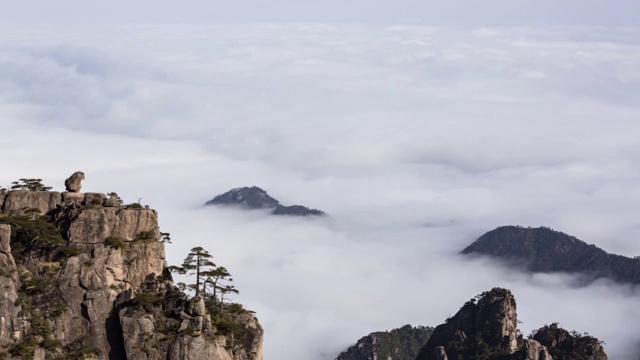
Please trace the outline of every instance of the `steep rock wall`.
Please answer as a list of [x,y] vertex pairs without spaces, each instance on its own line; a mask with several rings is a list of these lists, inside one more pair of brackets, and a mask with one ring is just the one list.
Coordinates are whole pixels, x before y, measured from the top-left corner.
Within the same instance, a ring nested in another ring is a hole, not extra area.
[[[160,239],[157,211],[145,208],[127,209],[120,207],[120,202],[101,194],[64,193],[20,190],[0,195],[0,358],[11,359],[144,359],[143,353],[150,359],[262,360],[262,329],[253,317],[237,320],[241,327],[254,328],[251,342],[229,346],[231,339],[226,335],[216,334],[217,329],[205,315],[194,316],[192,306],[181,312],[192,319],[185,329],[172,329],[164,335],[174,339],[164,351],[156,351],[158,342],[145,339],[144,335],[157,328],[148,326],[150,319],[165,316],[153,313],[158,309],[142,307],[136,302],[137,294],[151,291],[156,296],[165,296],[168,288],[173,298],[180,297],[188,304],[187,297],[172,286],[170,275],[166,275],[165,245]],[[12,240],[18,245],[18,254],[12,249]],[[210,336],[197,336],[197,331],[208,332]],[[149,279],[153,279],[156,286],[149,290]],[[41,217],[27,209],[38,209]]]

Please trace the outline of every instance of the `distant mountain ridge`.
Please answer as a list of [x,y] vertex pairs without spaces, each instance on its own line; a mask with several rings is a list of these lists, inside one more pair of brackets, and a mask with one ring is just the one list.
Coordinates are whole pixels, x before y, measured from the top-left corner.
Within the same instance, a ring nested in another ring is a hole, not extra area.
[[461,252],[466,255],[477,254],[487,255],[511,261],[515,264],[524,266],[527,271],[549,273],[559,272],[576,273],[583,275],[587,280],[593,280],[599,278],[608,278],[621,283],[640,284],[640,259],[627,257],[608,253],[602,249],[566,234],[546,227],[528,228],[517,226],[503,226],[490,231],[483,235]]
[[301,205],[284,206],[278,200],[268,195],[267,191],[255,186],[249,187],[240,187],[232,189],[222,194],[216,196],[211,200],[207,201],[204,205],[228,205],[239,206],[246,209],[273,209],[272,215],[290,215],[294,216],[325,215],[323,211],[306,207]]

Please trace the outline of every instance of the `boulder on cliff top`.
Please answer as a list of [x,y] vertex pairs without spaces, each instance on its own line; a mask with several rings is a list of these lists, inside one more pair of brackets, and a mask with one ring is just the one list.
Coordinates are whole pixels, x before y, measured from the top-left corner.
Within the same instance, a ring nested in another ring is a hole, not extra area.
[[85,174],[80,171],[76,171],[78,172],[73,173],[69,178],[65,180],[65,185],[66,191],[71,192],[80,192],[80,191],[82,187],[82,183],[81,183],[85,178]]

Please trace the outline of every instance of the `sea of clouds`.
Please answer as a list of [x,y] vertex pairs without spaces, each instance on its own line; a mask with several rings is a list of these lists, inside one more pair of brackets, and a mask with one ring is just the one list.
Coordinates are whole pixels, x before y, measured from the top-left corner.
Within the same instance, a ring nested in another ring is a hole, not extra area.
[[[59,191],[66,177],[79,169],[86,173],[83,191],[118,192],[128,203],[140,200],[159,211],[162,230],[172,233],[173,243],[167,246],[168,262],[178,265],[193,246],[203,246],[231,271],[240,294],[234,298],[255,311],[265,329],[266,360],[329,360],[366,333],[412,324],[436,326],[476,294],[499,285],[515,292],[523,334],[551,322],[604,339],[610,359],[638,359],[640,299],[636,289],[602,281],[576,289],[569,275],[526,275],[508,270],[486,259],[465,259],[456,254],[483,233],[501,225],[548,226],[625,256],[640,255],[640,42],[639,28],[480,28],[469,30],[399,26],[304,24],[259,24],[214,26],[0,26],[0,118],[1,186],[22,177],[39,177]],[[201,207],[205,201],[236,186],[259,185],[284,204],[301,204],[326,211],[328,218],[275,218],[263,212]]]

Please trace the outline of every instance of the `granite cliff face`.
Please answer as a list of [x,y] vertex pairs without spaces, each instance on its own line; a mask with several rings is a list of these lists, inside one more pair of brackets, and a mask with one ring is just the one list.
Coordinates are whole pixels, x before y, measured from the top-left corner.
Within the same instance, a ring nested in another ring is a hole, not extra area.
[[485,347],[491,349],[488,356],[511,355],[518,349],[517,318],[515,299],[508,290],[500,289],[493,289],[492,291],[481,295],[478,300],[472,299],[463,306],[457,314],[447,320],[445,324],[436,327],[430,339],[422,349],[416,359],[421,360],[433,360],[450,357],[451,359],[464,358],[469,358]]
[[575,359],[606,360],[607,356],[599,340],[589,336],[583,336],[575,332],[570,333],[554,324],[540,328],[532,338],[524,339],[517,330],[517,315],[515,298],[509,290],[494,288],[465,303],[461,309],[444,323],[435,328],[433,334],[418,354],[416,360],[476,359],[495,360],[546,360]]
[[487,255],[505,260],[509,264],[521,267],[530,272],[567,272],[581,275],[585,282],[598,278],[608,278],[618,282],[636,284],[640,283],[640,258],[631,258],[609,253],[593,245],[588,244],[572,236],[545,227],[535,228],[529,228],[514,226],[503,226],[486,233],[461,252],[466,255]]
[[335,360],[371,360],[375,359],[396,360],[413,360],[432,334],[433,328],[420,326],[414,327],[408,324],[403,327],[389,331],[372,333],[362,338],[354,345],[350,347],[339,355]]
[[[153,209],[120,207],[120,202],[103,194],[88,193],[18,190],[0,194],[0,359],[198,359],[237,360],[262,359],[262,328],[250,313],[240,308],[227,316],[233,317],[224,324],[212,319],[201,298],[190,299],[173,285],[165,259],[165,245],[161,240],[157,212]],[[66,185],[79,190],[78,179]]]
[[204,205],[228,205],[239,206],[246,209],[272,209],[272,215],[278,215],[306,216],[313,215],[324,215],[323,211],[315,209],[311,209],[304,206],[298,205],[287,206],[281,205],[279,201],[268,195],[266,191],[258,187],[242,187],[233,189],[225,193],[218,195],[211,200],[207,201]]

